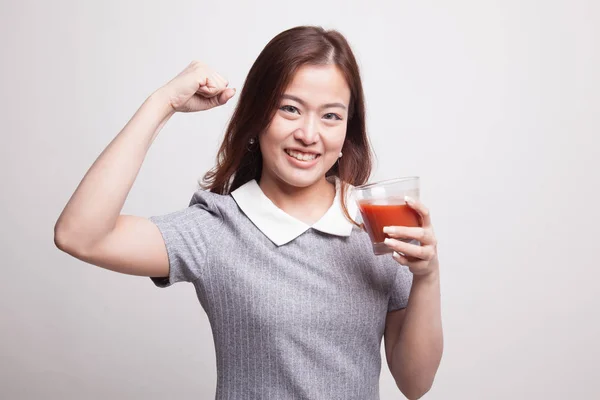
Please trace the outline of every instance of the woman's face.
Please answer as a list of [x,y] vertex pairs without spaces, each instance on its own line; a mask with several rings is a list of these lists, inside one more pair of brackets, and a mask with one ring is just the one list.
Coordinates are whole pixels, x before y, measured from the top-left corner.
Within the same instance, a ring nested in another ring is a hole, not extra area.
[[308,187],[324,179],[327,172],[337,160],[346,136],[348,109],[350,98],[350,89],[340,70],[335,65],[305,65],[297,71],[281,99],[277,110],[267,129],[258,137],[263,158],[263,167],[261,181],[285,183],[297,187]]

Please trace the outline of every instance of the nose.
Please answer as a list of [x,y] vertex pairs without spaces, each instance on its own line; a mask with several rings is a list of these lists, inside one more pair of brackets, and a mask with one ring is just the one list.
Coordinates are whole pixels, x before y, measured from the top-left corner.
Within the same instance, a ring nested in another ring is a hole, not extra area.
[[318,119],[313,116],[307,116],[303,121],[302,125],[294,131],[294,135],[295,139],[302,141],[305,145],[309,145],[313,144],[317,142],[319,137],[319,132]]

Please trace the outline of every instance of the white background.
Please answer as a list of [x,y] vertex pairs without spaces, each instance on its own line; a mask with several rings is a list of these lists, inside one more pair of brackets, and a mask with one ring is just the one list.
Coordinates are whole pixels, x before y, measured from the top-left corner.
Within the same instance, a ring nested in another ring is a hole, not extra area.
[[[0,11],[1,212],[0,349],[0,385],[3,399],[213,399],[216,381],[215,357],[210,326],[190,284],[181,284],[165,290],[156,289],[149,279],[122,275],[86,264],[58,251],[53,244],[53,225],[86,171],[150,93],[181,71],[193,58],[207,62],[239,89],[258,53],[276,33],[303,23],[341,30],[352,44],[362,69],[368,109],[368,129],[378,158],[373,180],[414,174],[422,177],[422,199],[431,210],[440,245],[445,352],[434,386],[425,399],[600,399],[598,360],[600,345],[598,262],[600,156],[600,3],[596,1],[371,1],[231,2],[111,0],[85,1],[2,1]],[[217,148],[237,98],[224,107],[199,114],[174,116],[153,144],[122,212],[144,216],[166,213],[186,207],[200,177],[213,165]],[[381,399],[401,398],[383,358]]]

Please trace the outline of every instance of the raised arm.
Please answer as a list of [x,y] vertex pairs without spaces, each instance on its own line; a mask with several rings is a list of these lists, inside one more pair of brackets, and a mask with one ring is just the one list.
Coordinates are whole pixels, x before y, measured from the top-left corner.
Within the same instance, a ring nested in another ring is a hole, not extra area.
[[54,230],[54,242],[59,249],[86,262],[122,273],[146,276],[167,276],[169,271],[166,249],[158,228],[146,218],[120,214],[124,204],[150,147],[164,125],[176,111],[191,112],[206,110],[226,103],[234,94],[236,90],[227,88],[228,82],[217,73],[202,63],[195,61],[167,84],[156,91],[144,102],[131,119],[100,155],[87,172],[68,202],[57,221]]

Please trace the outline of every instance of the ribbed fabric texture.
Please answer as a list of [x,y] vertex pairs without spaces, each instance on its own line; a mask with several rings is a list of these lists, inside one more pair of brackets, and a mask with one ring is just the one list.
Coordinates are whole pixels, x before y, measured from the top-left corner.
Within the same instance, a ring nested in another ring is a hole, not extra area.
[[158,287],[166,287],[181,281],[194,283],[199,300],[209,319],[213,333],[217,362],[217,380],[216,399],[344,399],[379,399],[379,380],[381,368],[380,350],[387,312],[406,307],[412,279],[410,271],[393,260],[391,255],[374,256],[367,233],[355,228],[349,237],[329,235],[312,228],[283,246],[276,246],[243,214],[232,197],[199,190],[193,196],[188,208],[166,215],[151,217],[163,236],[169,257],[170,271],[168,278],[151,278]]

